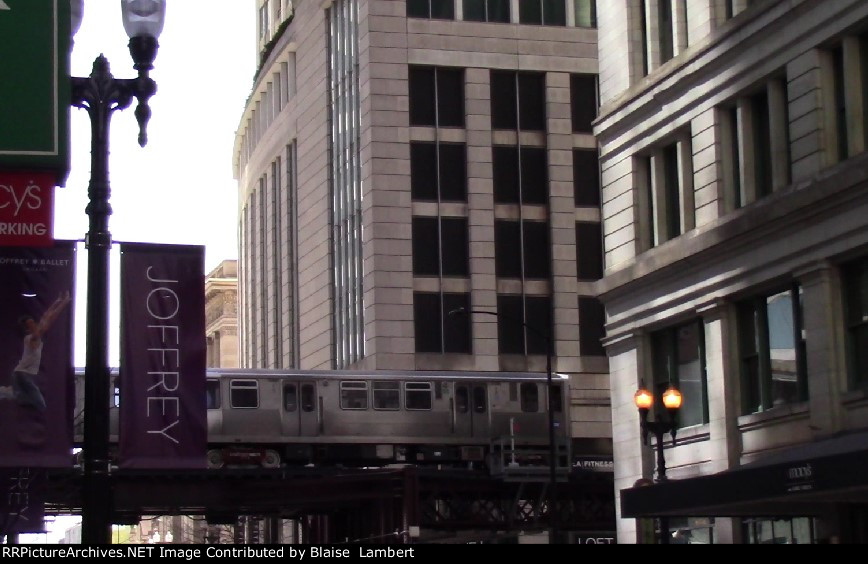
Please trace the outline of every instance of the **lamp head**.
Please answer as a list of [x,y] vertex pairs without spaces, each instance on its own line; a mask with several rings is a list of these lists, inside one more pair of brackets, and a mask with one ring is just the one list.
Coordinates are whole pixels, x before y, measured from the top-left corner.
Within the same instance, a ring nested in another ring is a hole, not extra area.
[[662,399],[665,407],[671,411],[677,411],[682,406],[682,395],[679,390],[672,385],[663,393]]
[[123,22],[126,33],[130,38],[129,47],[131,55],[134,61],[134,67],[141,72],[152,70],[158,47],[157,39],[162,31],[165,17],[165,0],[121,0]]
[[643,381],[640,385],[639,389],[634,393],[634,403],[641,412],[643,411],[647,414],[654,402],[654,398],[650,391],[645,386]]
[[121,0],[123,22],[126,33],[131,39],[138,36],[148,36],[157,39],[162,31],[165,17],[165,0]]

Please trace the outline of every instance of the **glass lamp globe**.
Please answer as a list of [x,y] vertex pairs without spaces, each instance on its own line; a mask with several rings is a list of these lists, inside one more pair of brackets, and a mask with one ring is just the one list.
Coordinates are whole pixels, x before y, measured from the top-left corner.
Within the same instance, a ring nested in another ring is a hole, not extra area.
[[165,18],[165,0],[121,0],[123,24],[127,35],[131,38],[142,36],[158,37],[162,31]]

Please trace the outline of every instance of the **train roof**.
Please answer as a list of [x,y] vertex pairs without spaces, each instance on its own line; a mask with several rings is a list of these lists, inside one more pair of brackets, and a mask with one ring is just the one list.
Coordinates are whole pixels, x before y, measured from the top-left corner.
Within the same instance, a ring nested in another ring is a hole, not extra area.
[[[209,368],[208,377],[216,378],[237,377],[288,377],[315,378],[329,380],[361,379],[370,380],[468,380],[480,381],[529,380],[535,381],[547,380],[547,374],[538,372],[459,371],[413,371],[391,370],[283,370],[261,369],[221,369]],[[568,380],[568,375],[557,373],[552,373],[552,380]]]
[[[327,380],[366,379],[367,380],[462,380],[485,381],[547,381],[547,374],[540,372],[480,371],[443,370],[437,371],[367,370],[314,370],[268,369],[214,368],[207,368],[207,378],[239,378],[270,377],[281,378],[286,377],[315,378]],[[565,381],[569,379],[568,375],[554,372],[551,379]],[[78,367],[75,373],[84,375],[84,368]],[[111,374],[118,375],[118,367],[112,367]]]

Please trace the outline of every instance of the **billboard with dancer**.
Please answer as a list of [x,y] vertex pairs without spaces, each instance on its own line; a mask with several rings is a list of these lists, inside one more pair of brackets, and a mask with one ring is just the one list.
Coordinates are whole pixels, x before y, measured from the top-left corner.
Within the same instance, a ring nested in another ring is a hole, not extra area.
[[68,467],[71,463],[73,412],[73,314],[70,306],[73,296],[75,261],[75,247],[73,242],[59,241],[51,247],[38,248],[16,247],[0,248],[0,301],[3,305],[0,309],[0,427],[4,432],[4,440],[0,442],[0,467]]

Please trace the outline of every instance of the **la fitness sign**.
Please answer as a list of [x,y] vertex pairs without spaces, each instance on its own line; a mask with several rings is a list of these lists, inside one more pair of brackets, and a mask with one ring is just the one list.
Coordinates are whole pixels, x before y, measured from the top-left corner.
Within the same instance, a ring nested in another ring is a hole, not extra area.
[[53,214],[53,193],[57,175],[52,172],[8,172],[0,171],[0,246],[49,246],[53,244],[52,222]]

